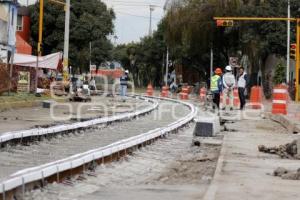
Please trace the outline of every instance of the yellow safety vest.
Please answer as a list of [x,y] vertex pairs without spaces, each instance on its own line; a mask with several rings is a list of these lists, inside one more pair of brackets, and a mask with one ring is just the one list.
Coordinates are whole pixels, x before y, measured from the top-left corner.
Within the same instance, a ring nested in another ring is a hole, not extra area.
[[219,82],[220,76],[219,75],[215,75],[211,77],[211,88],[210,86],[212,92],[213,91],[218,91],[219,89],[218,84],[218,80]]

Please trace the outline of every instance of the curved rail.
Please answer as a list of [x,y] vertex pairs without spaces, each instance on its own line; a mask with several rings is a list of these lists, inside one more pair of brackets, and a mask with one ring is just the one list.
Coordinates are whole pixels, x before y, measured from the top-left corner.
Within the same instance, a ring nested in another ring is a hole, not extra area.
[[83,129],[91,126],[109,123],[117,121],[130,119],[150,112],[158,108],[158,102],[145,97],[140,96],[139,98],[141,99],[152,103],[152,105],[148,107],[141,110],[135,111],[136,112],[125,113],[113,116],[103,118],[99,118],[82,122],[75,122],[77,123],[59,125],[47,128],[39,128],[19,131],[9,132],[5,133],[0,136],[0,146],[4,144],[5,143],[15,140],[22,140],[25,138],[35,137],[55,134],[63,132],[72,131],[79,129]]
[[[43,186],[45,180],[54,181],[60,181],[60,177],[63,173],[67,173],[68,176],[73,175],[72,171],[79,173],[85,171],[87,165],[99,161],[103,163],[104,159],[116,154],[120,154],[129,150],[140,145],[147,144],[147,142],[152,141],[165,135],[180,128],[193,120],[196,115],[197,111],[193,104],[172,99],[152,97],[152,98],[165,100],[175,102],[182,104],[186,106],[190,109],[190,113],[184,117],[172,123],[167,126],[162,128],[158,128],[136,136],[128,138],[100,148],[91,150],[86,152],[74,155],[64,159],[49,163],[36,167],[26,169],[18,172],[12,175],[7,179],[0,183],[0,194],[2,194],[2,199],[5,200],[6,193],[11,192],[22,191],[23,195],[25,192],[25,187],[29,184],[39,181],[41,181]],[[120,118],[119,116],[116,118]]]

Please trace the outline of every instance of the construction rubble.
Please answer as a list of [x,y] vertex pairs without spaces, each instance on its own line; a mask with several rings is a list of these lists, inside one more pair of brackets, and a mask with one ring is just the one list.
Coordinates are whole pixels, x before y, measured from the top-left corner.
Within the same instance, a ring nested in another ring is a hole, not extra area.
[[[286,143],[288,144],[272,147],[267,147],[264,145],[260,145],[258,146],[258,150],[261,152],[272,154],[275,154],[281,157],[281,158],[294,159],[300,159],[300,150],[299,151],[298,153],[298,149],[297,151],[300,141],[296,140],[295,140],[290,143]],[[300,147],[298,148],[300,149]]]
[[289,180],[300,180],[300,168],[297,170],[296,171],[292,170],[288,170],[282,167],[280,167],[276,169],[273,174],[275,176],[281,177],[282,179]]

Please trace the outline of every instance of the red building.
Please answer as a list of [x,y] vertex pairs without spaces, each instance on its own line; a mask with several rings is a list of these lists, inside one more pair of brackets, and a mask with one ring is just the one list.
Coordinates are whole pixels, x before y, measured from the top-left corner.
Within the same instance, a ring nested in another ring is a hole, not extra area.
[[32,48],[30,44],[29,45],[30,35],[30,19],[29,10],[27,7],[23,6],[23,7],[18,8],[17,28],[16,39],[16,53],[27,54],[31,55],[32,53]]

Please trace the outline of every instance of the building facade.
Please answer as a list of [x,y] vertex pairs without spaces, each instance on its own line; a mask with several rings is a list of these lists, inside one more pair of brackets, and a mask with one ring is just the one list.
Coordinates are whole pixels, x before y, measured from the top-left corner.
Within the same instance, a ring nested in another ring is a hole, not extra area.
[[27,7],[23,6],[18,9],[17,23],[16,30],[16,53],[27,54],[31,55],[32,53],[32,48],[30,44],[29,45],[30,37],[30,19],[29,10]]

